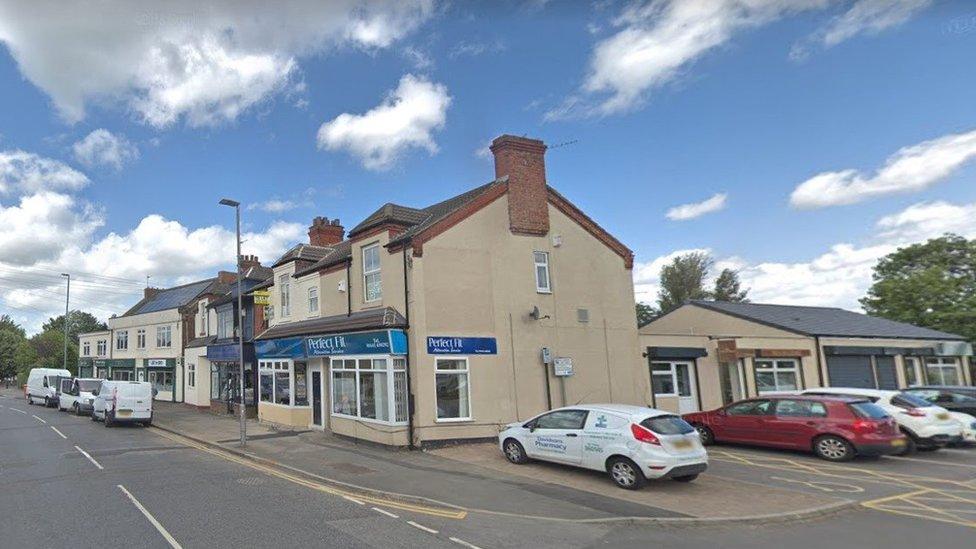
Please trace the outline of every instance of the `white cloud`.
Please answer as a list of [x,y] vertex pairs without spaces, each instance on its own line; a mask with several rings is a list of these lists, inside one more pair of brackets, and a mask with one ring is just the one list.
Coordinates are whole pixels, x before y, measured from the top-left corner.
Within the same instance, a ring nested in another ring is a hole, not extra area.
[[259,210],[271,213],[281,213],[298,207],[297,203],[291,200],[271,199],[264,202],[258,203],[252,203],[247,206],[247,210]]
[[701,202],[686,204],[670,208],[666,213],[667,218],[674,221],[681,221],[694,219],[707,214],[719,211],[725,208],[727,200],[727,193],[717,193],[709,198]]
[[88,167],[95,167],[101,165],[109,166],[119,171],[126,164],[137,159],[139,155],[139,149],[123,136],[113,134],[107,130],[99,128],[93,131],[84,138],[74,143],[72,147],[74,156],[79,162]]
[[856,0],[847,11],[833,19],[829,24],[814,33],[806,39],[795,44],[790,54],[793,59],[801,59],[807,56],[812,45],[829,48],[860,34],[876,34],[893,27],[903,24],[916,14],[932,4],[932,0]]
[[447,55],[451,59],[456,59],[460,57],[476,57],[485,54],[493,54],[505,51],[507,47],[504,42],[497,40],[493,42],[475,42],[463,41],[454,46]]
[[950,176],[967,162],[976,158],[976,130],[966,133],[949,135],[903,148],[887,159],[884,166],[871,177],[853,169],[821,173],[805,181],[795,188],[791,196],[791,204],[798,208],[818,208],[857,203],[877,196],[923,190]]
[[390,168],[408,148],[423,148],[433,155],[438,149],[432,134],[444,126],[447,112],[452,100],[445,85],[431,82],[423,78],[407,74],[400,79],[398,87],[389,93],[382,103],[363,114],[344,113],[319,127],[317,139],[319,148],[330,150],[345,150],[359,158],[367,169],[382,170]]
[[124,104],[147,123],[161,128],[184,118],[191,125],[208,125],[233,120],[243,111],[289,88],[298,70],[298,59],[347,45],[371,49],[387,47],[414,30],[433,13],[433,0],[392,1],[298,0],[286,4],[253,0],[221,0],[207,3],[185,0],[147,5],[136,2],[67,3],[6,0],[0,3],[0,41],[6,44],[25,78],[48,94],[61,115],[71,123],[83,119],[89,103]]
[[953,204],[942,201],[915,204],[898,213],[881,218],[876,225],[882,231],[880,237],[889,241],[902,242],[918,241],[949,232],[972,238],[976,236],[976,203],[968,204]]
[[19,150],[0,151],[0,194],[8,194],[16,192],[30,193],[45,190],[61,190],[68,191],[79,190],[89,183],[87,176],[59,161],[39,156],[35,154]]
[[0,262],[20,266],[30,266],[40,261],[55,259],[68,247],[86,242],[103,222],[100,213],[89,206],[78,203],[72,196],[48,191],[21,197],[18,205],[7,207],[0,204],[0,227],[4,228],[0,233]]

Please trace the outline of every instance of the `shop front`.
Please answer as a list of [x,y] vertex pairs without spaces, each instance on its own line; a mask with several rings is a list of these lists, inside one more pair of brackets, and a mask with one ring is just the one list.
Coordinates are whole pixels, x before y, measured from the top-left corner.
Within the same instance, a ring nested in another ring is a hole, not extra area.
[[[216,343],[208,346],[206,357],[210,364],[211,385],[210,404],[211,410],[216,413],[239,414],[239,406],[241,401],[240,366],[240,346],[236,343]],[[257,371],[255,367],[255,356],[253,344],[245,343],[244,348],[244,391],[245,413],[248,417],[257,417],[257,406],[255,396],[257,384]]]
[[142,367],[137,369],[137,377],[138,381],[148,381],[153,387],[156,400],[169,401],[176,402],[176,395],[175,388],[177,362],[175,358],[150,358],[142,360]]
[[94,376],[93,367],[93,359],[86,357],[80,357],[78,360],[77,374],[79,378],[89,378]]
[[359,438],[366,438],[389,444],[406,445],[407,403],[407,337],[401,329],[362,332],[309,335],[256,341],[255,348],[258,361],[259,393],[258,416],[263,421],[296,428],[317,428]]
[[93,359],[93,377],[104,379],[127,381],[135,380],[135,359]]

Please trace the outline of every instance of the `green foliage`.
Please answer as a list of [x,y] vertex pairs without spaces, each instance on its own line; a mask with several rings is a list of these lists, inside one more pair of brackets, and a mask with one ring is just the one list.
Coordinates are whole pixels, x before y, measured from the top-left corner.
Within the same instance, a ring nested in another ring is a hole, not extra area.
[[860,303],[869,314],[962,335],[976,342],[976,239],[969,240],[956,235],[948,234],[942,237],[901,248],[881,259],[875,268],[872,285]]
[[661,287],[658,296],[658,308],[663,315],[679,307],[689,300],[707,299],[710,295],[704,288],[704,283],[713,262],[709,254],[702,252],[693,252],[681,256],[675,257],[670,264],[664,266],[660,275]]
[[17,334],[22,338],[26,337],[25,330],[18,324],[7,314],[0,315],[0,332],[7,331],[13,332]]
[[[107,330],[108,328],[106,323],[99,321],[96,317],[89,313],[78,310],[72,310],[69,314],[68,332],[74,342],[78,342],[78,334],[96,331]],[[60,315],[49,319],[42,325],[42,332],[55,331],[64,331],[64,315]]]
[[652,305],[642,302],[638,302],[636,305],[637,327],[639,328],[651,322],[658,314],[657,310]]
[[748,290],[742,290],[737,271],[726,268],[720,274],[715,282],[715,287],[711,297],[714,301],[735,302],[747,302]]
[[[36,354],[37,358],[34,367],[61,368],[64,363],[64,336],[62,332],[51,330],[40,333],[30,338],[30,345]],[[78,344],[69,339],[68,350],[67,367],[72,373],[76,373],[78,357]]]

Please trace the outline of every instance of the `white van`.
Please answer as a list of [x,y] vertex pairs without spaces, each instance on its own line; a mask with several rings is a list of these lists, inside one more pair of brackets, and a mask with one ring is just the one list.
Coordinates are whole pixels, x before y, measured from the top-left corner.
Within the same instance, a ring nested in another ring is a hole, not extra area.
[[45,406],[52,407],[57,406],[58,402],[58,390],[60,382],[60,378],[72,378],[71,373],[65,369],[43,368],[35,368],[30,371],[28,379],[26,392],[25,396],[29,404],[34,404],[39,401],[43,401]]
[[153,386],[148,382],[130,381],[105,380],[94,394],[94,399],[91,416],[93,421],[102,420],[106,427],[123,422],[142,423],[146,426],[150,426],[152,421]]
[[94,398],[93,392],[99,388],[103,380],[95,378],[78,378],[76,379],[62,380],[62,385],[59,397],[59,402],[58,407],[59,411],[71,411],[77,415],[82,415],[91,411],[93,406]]

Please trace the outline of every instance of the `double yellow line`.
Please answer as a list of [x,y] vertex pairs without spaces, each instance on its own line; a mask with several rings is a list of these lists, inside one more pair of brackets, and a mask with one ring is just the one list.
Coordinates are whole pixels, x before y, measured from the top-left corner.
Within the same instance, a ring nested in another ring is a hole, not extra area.
[[343,489],[288,473],[277,468],[259,463],[233,454],[229,452],[221,451],[183,437],[154,428],[153,433],[178,443],[261,472],[308,488],[317,491],[344,498],[355,502],[402,510],[436,517],[461,520],[467,517],[467,510],[419,505],[399,501],[395,499],[373,496]]

